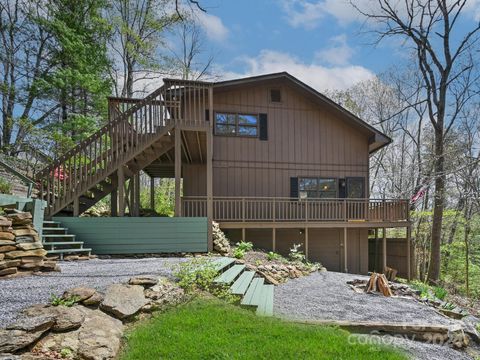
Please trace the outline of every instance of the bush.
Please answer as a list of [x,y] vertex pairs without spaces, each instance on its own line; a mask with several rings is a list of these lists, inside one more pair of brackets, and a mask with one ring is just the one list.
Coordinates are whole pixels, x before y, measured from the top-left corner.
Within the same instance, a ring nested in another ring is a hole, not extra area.
[[0,179],[0,193],[7,194],[11,194],[12,188],[11,184],[6,181],[7,180],[3,179],[4,178]]
[[295,262],[304,262],[305,260],[305,256],[301,250],[299,250],[302,245],[300,244],[294,244],[289,253],[289,259]]
[[267,260],[271,261],[278,260],[282,260],[282,256],[281,255],[276,253],[272,251],[271,251],[267,253]]
[[71,307],[81,299],[77,296],[72,296],[67,298],[59,297],[53,294],[52,293],[50,301],[51,305],[56,306],[62,306]]
[[446,297],[448,294],[448,292],[442,287],[437,287],[439,286],[433,288],[433,289],[435,297],[443,301]]
[[238,243],[236,243],[237,248],[245,252],[251,251],[253,248],[253,244],[250,242],[246,242],[242,241]]
[[245,255],[245,250],[242,249],[238,247],[236,248],[235,248],[233,252],[233,256],[238,259],[243,259]]
[[218,276],[218,272],[209,259],[192,259],[194,260],[184,262],[176,266],[174,270],[174,275],[178,280],[178,285],[185,290],[186,294],[191,294],[197,291],[206,291],[230,303],[238,302],[239,298],[238,297],[230,293],[229,286],[225,285],[217,284],[213,281]]

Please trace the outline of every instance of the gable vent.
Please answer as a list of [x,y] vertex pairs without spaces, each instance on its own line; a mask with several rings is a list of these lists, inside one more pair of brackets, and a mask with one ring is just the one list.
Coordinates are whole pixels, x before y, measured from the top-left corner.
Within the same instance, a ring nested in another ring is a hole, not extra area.
[[273,102],[281,102],[281,91],[278,89],[271,89],[270,92],[270,101]]

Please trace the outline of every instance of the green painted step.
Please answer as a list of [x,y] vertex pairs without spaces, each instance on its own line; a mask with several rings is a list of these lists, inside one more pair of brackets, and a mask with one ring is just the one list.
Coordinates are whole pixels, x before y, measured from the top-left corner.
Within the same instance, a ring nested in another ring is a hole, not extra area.
[[62,223],[55,221],[50,221],[44,220],[43,223],[45,225],[47,224],[50,225],[54,224],[52,225],[58,225]]
[[266,316],[273,316],[273,307],[274,289],[274,285],[263,285],[262,287],[260,300],[256,311],[257,315]]
[[[71,242],[46,242],[42,244],[45,246],[49,246],[66,245],[82,245],[85,243],[83,242],[78,242],[75,241]],[[68,250],[67,248],[66,250]]]
[[57,237],[65,238],[65,237],[69,238],[73,238],[76,236],[73,234],[43,234],[42,237],[45,238],[59,238]]
[[250,285],[244,297],[241,302],[242,305],[249,305],[258,306],[261,297],[261,293],[263,289],[262,287],[264,282],[264,278],[254,278],[250,284]]
[[230,288],[232,294],[239,295],[244,295],[247,290],[249,285],[253,278],[256,272],[252,271],[246,271],[241,274],[241,275]]
[[245,265],[234,265],[226,271],[224,272],[213,281],[216,283],[227,284],[231,284],[243,271],[245,269]]
[[49,254],[60,253],[64,254],[75,253],[81,253],[86,252],[90,253],[92,249],[88,248],[84,248],[80,249],[76,248],[78,249],[63,249],[51,250],[47,250],[48,255]]
[[235,259],[230,258],[226,257],[221,257],[223,258],[219,258],[211,262],[217,271],[221,271],[235,262]]
[[64,231],[68,230],[68,228],[58,227],[43,227],[43,231],[57,231],[61,230]]

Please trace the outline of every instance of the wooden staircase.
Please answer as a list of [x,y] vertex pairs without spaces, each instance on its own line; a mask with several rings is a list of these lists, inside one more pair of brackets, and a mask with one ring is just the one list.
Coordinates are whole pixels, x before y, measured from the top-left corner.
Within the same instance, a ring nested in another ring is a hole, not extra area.
[[164,79],[164,85],[143,99],[129,99],[129,105],[123,109],[119,107],[109,108],[109,122],[104,126],[37,174],[36,178],[39,188],[39,195],[47,202],[46,213],[47,218],[59,213],[77,216],[95,204],[105,196],[115,191],[124,194],[126,181],[138,175],[139,171],[143,169],[174,147],[174,127],[206,128],[205,110],[211,99],[211,84],[202,82]]
[[256,273],[253,271],[247,271],[245,265],[241,265],[235,264],[235,259],[225,257],[214,260],[212,264],[219,273],[218,277],[214,281],[216,284],[229,285],[232,294],[238,295],[242,298],[241,305],[256,308],[256,314],[263,316],[273,316],[273,310],[274,285],[265,284],[263,277],[255,277]]

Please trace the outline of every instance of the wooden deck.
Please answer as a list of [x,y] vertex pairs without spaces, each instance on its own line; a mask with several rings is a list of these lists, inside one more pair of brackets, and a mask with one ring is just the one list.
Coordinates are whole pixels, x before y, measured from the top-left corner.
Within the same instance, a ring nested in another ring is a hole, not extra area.
[[[256,228],[277,226],[286,227],[298,227],[299,223],[308,225],[312,227],[331,227],[336,224],[340,227],[388,227],[407,226],[409,222],[409,204],[407,200],[351,199],[314,199],[302,200],[287,198],[213,197],[213,219],[221,224],[226,228],[237,226],[242,222],[242,227]],[[183,197],[182,202],[182,215],[186,217],[199,217],[206,216],[207,202],[206,197]]]

